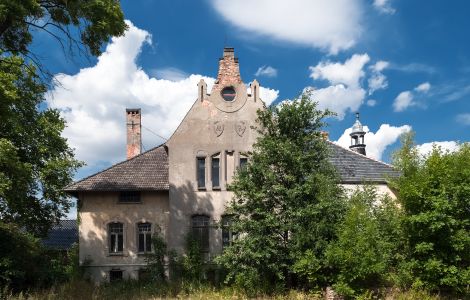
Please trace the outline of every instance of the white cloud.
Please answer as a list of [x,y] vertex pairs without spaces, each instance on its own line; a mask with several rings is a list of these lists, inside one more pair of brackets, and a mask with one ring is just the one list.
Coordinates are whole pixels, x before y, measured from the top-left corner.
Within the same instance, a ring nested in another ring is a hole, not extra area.
[[185,72],[184,71],[177,68],[171,67],[167,67],[169,68],[155,69],[150,71],[151,75],[156,77],[159,79],[163,79],[173,81],[180,81],[185,79],[190,75]]
[[255,74],[255,76],[276,77],[278,72],[277,69],[274,68],[270,66],[262,66],[261,68],[260,66]]
[[374,0],[373,5],[379,12],[389,14],[393,14],[397,11],[390,5],[391,0]]
[[419,85],[415,88],[415,91],[420,92],[426,93],[430,90],[431,86],[429,82],[424,82],[426,83],[423,83]]
[[327,80],[331,85],[327,87],[316,89],[310,86],[312,99],[319,102],[319,108],[323,109],[327,108],[337,113],[339,119],[343,119],[346,111],[357,111],[363,102],[367,92],[361,86],[361,79],[365,76],[364,67],[370,60],[368,54],[354,54],[351,58],[342,63],[326,61],[320,62],[317,66],[309,68],[311,72],[310,77],[316,80]]
[[459,146],[457,142],[453,141],[441,141],[437,142],[433,142],[425,143],[418,145],[416,147],[418,151],[421,155],[426,156],[431,152],[434,146],[435,146],[439,147],[442,151],[446,152],[448,152],[446,151],[453,152],[457,150]]
[[380,89],[384,89],[388,87],[388,84],[386,76],[381,72],[390,65],[389,64],[389,63],[385,61],[378,61],[377,63],[371,66],[370,67],[372,73],[369,79],[368,80],[368,85],[369,89],[368,94],[370,95],[374,93],[376,91]]
[[403,111],[409,107],[410,106],[414,105],[413,98],[413,94],[409,91],[406,91],[402,92],[396,97],[394,101],[393,106],[395,112],[399,112]]
[[[366,156],[379,160],[381,160],[383,153],[387,147],[395,143],[402,134],[411,130],[411,126],[407,125],[400,126],[398,127],[387,124],[382,124],[379,129],[376,133],[371,132],[367,126],[364,126],[364,130],[366,134],[364,138],[366,146]],[[340,138],[335,142],[345,148],[349,148],[351,142],[350,139],[351,139],[349,134],[353,131],[350,127],[344,131],[344,132]]]
[[297,0],[283,1],[261,0],[256,1],[248,0],[233,0],[229,1],[219,0],[212,0],[211,2],[216,11],[225,19],[237,27],[248,32],[245,36],[258,35],[269,37],[277,40],[309,46],[325,50],[335,55],[338,51],[351,48],[358,40],[362,32],[363,16],[362,1],[356,0],[331,0],[327,1]]
[[373,107],[377,104],[377,101],[373,99],[369,99],[369,101],[368,99],[366,103],[368,105],[366,106]]
[[[164,141],[150,133],[148,129],[164,137],[169,137],[176,128],[197,97],[197,84],[202,77],[207,82],[209,90],[215,79],[193,74],[178,81],[152,78],[136,64],[136,59],[145,43],[151,44],[151,36],[147,31],[139,29],[128,21],[129,29],[124,36],[113,39],[99,59],[95,66],[82,69],[75,75],[60,74],[55,77],[62,83],[52,90],[47,100],[49,106],[60,109],[63,117],[67,120],[67,127],[63,133],[72,147],[76,149],[78,159],[83,160],[90,165],[94,165],[100,161],[115,162],[125,158],[125,107],[142,107],[143,143],[146,149],[160,144]],[[260,88],[260,94],[265,102],[269,105],[278,95],[278,91],[265,88]]]
[[456,117],[456,121],[464,125],[470,125],[470,113],[461,113],[463,114],[458,114]]
[[414,91],[404,91],[399,94],[395,99],[393,104],[393,108],[395,112],[401,112],[405,110],[410,107],[420,105],[420,103],[419,102],[415,100],[416,96],[419,96],[429,91],[432,85],[428,82],[426,82],[421,84],[414,88]]
[[390,64],[389,69],[409,73],[415,73],[419,72],[424,73],[433,74],[437,72],[436,68],[433,67],[425,64],[417,63],[411,63],[403,65],[399,64]]

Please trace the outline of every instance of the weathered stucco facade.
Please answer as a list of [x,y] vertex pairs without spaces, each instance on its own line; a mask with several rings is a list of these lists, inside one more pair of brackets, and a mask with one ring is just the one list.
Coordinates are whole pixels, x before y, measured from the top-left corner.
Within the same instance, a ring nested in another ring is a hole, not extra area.
[[[125,278],[139,278],[139,271],[145,268],[144,253],[147,249],[146,234],[161,234],[170,248],[183,253],[187,234],[192,230],[208,243],[203,254],[208,261],[222,251],[224,238],[221,227],[217,226],[224,215],[226,205],[232,198],[232,193],[226,189],[236,169],[249,158],[244,154],[252,148],[257,136],[256,130],[252,129],[259,109],[264,109],[264,104],[259,97],[259,83],[255,80],[250,85],[248,91],[240,76],[238,60],[234,55],[234,48],[225,48],[223,56],[219,61],[219,70],[216,81],[211,91],[207,91],[207,84],[201,80],[195,90],[195,102],[175,132],[165,144],[140,154],[140,109],[127,109],[127,160],[69,186],[65,190],[79,199],[79,223],[80,263],[86,266],[92,279],[97,282],[110,280],[114,276]],[[377,186],[379,192],[395,196],[386,183],[387,178],[397,174],[390,166],[328,142],[331,152],[330,162],[337,168],[343,187],[351,190],[365,183],[371,183]]]

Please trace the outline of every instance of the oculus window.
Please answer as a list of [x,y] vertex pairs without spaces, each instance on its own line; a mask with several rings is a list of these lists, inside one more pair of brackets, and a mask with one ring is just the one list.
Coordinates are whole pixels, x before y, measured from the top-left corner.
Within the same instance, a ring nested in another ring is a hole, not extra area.
[[234,87],[230,86],[231,87],[225,87],[221,92],[222,97],[225,101],[229,101],[229,102],[234,100],[236,95],[236,91],[235,91]]

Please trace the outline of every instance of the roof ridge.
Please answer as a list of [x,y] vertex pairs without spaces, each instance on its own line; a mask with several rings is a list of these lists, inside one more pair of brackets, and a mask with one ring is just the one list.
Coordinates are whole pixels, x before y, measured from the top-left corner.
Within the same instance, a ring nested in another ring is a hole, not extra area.
[[80,183],[92,177],[103,173],[113,168],[125,163],[133,160],[148,153],[161,147],[165,146],[165,142],[161,144],[152,148],[133,157],[129,159],[124,160],[114,164],[96,173],[90,175],[70,184],[66,186],[63,190],[66,191],[75,185]]
[[326,141],[329,142],[329,143],[339,147],[344,150],[348,151],[354,154],[367,159],[380,163],[388,167],[395,169],[396,168],[392,165],[376,159],[369,157],[365,155],[363,155],[351,150],[351,149],[346,148],[340,145],[335,142],[328,140]]

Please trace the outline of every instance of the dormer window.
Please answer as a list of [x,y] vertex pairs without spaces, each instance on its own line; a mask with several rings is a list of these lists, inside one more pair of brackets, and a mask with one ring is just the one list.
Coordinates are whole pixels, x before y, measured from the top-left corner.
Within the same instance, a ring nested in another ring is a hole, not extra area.
[[236,95],[236,91],[235,91],[234,87],[230,86],[229,87],[225,87],[221,92],[221,95],[224,100],[229,102],[234,100]]

